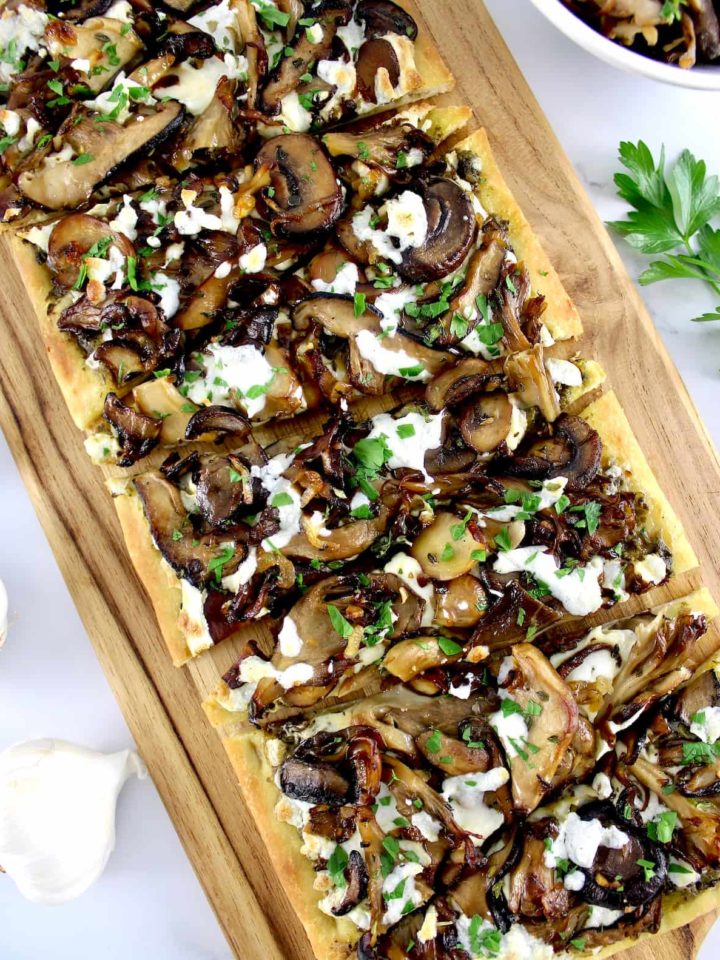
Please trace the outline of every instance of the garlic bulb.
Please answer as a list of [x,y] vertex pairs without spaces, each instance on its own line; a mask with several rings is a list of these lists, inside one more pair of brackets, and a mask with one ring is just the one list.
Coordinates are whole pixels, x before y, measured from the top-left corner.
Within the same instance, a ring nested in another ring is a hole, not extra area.
[[8,602],[7,591],[1,579],[0,581],[0,647],[2,647],[7,637],[8,627]]
[[0,753],[0,864],[26,898],[39,903],[58,904],[79,896],[100,876],[114,847],[116,800],[123,785],[132,773],[143,779],[147,773],[137,754],[128,750],[106,755],[62,740],[43,739],[17,744]]

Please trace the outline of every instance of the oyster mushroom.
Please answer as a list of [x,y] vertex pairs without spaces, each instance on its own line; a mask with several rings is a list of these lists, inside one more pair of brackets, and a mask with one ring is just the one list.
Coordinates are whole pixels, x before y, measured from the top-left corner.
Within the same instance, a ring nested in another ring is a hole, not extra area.
[[162,427],[162,421],[134,410],[128,406],[113,393],[109,393],[104,400],[103,417],[116,431],[121,448],[118,463],[122,467],[130,466],[147,455],[158,443]]
[[470,199],[454,181],[444,178],[432,178],[422,182],[417,189],[423,200],[427,218],[428,228],[426,237],[421,246],[408,248],[398,269],[402,276],[415,283],[441,279],[459,267],[465,258],[475,238],[477,227],[475,215]]
[[[575,734],[578,722],[578,708],[570,688],[560,677],[545,656],[532,644],[522,643],[514,646],[510,654],[519,673],[520,686],[511,685],[511,696],[521,709],[525,718],[530,717],[527,736],[510,749],[505,745],[511,771],[513,803],[517,812],[528,815],[537,807],[545,794]],[[535,706],[529,710],[531,701]]]
[[333,168],[318,142],[313,138],[304,134],[287,134],[270,139],[260,150],[255,159],[255,170],[265,168],[270,172],[271,187],[261,191],[262,212],[267,216],[276,235],[292,237],[327,230],[339,218],[343,205],[342,193]]
[[501,598],[496,601],[482,618],[472,637],[472,646],[488,646],[491,651],[502,649],[523,638],[531,627],[540,631],[561,619],[561,615],[530,595],[517,581],[513,580],[506,587]]
[[53,161],[52,155],[36,167],[23,172],[18,179],[19,190],[29,199],[48,209],[72,209],[88,201],[94,189],[99,185],[120,165],[141,151],[146,155],[178,128],[182,118],[182,108],[175,100],[157,105],[151,110],[142,109],[123,126],[112,121],[98,125],[92,117],[81,112],[70,117],[57,136],[62,137],[63,147],[70,147],[75,154],[91,158],[86,162],[77,165],[72,159]]
[[344,873],[346,883],[342,900],[338,905],[331,909],[334,916],[344,916],[365,899],[368,888],[368,873],[362,853],[357,850],[352,850],[348,858],[348,864]]
[[384,122],[374,129],[358,132],[339,130],[324,135],[323,142],[331,157],[346,157],[360,160],[368,166],[379,167],[390,176],[398,174],[398,156],[402,153],[407,154],[412,150],[420,150],[424,159],[431,154],[435,146],[434,141],[412,124],[406,121]]
[[524,407],[538,407],[546,422],[554,422],[559,416],[561,412],[558,395],[544,361],[543,345],[537,344],[530,349],[515,353],[508,357],[505,364],[505,372],[513,390],[518,391],[520,400]]
[[239,509],[252,505],[254,499],[252,480],[249,467],[236,455],[231,454],[227,457],[209,457],[203,458],[195,479],[197,504],[202,514],[212,527],[217,527],[230,522]]

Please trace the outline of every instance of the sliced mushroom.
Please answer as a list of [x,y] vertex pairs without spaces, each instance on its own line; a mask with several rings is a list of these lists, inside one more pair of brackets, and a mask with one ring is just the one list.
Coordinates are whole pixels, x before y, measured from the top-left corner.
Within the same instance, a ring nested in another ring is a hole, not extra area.
[[114,230],[104,221],[87,214],[71,214],[58,221],[49,236],[47,265],[53,273],[55,282],[66,289],[73,287],[77,280],[85,258],[94,246],[98,251],[98,245],[107,247],[109,239],[125,258],[136,255],[134,246],[125,235]]
[[93,358],[105,367],[118,385],[123,385],[153,370],[157,365],[159,354],[158,350],[152,339],[145,334],[135,331],[128,331],[121,335],[100,343],[93,353]]
[[581,418],[562,413],[555,422],[553,435],[550,439],[539,441],[531,447],[527,455],[516,457],[502,464],[502,469],[510,475],[536,479],[554,478],[560,476],[568,477],[568,490],[582,490],[598,475],[602,461],[602,442],[600,436]]
[[417,23],[403,8],[389,0],[360,0],[355,11],[355,19],[365,25],[365,33],[368,38],[382,37],[391,34],[406,36],[411,40],[415,40],[418,33]]
[[503,361],[499,360],[490,361],[474,358],[467,358],[460,361],[434,378],[428,385],[426,392],[426,400],[430,408],[436,412],[448,407],[456,406],[478,393],[492,392],[502,387],[504,379],[503,370]]
[[467,522],[461,517],[455,514],[443,511],[436,514],[432,524],[417,537],[411,549],[411,554],[420,564],[425,575],[431,578],[443,581],[449,581],[469,572],[477,563],[487,544],[481,527],[471,521]]
[[247,418],[233,408],[220,405],[214,405],[201,408],[190,417],[185,432],[185,439],[194,440],[206,434],[217,433],[227,433],[236,434],[239,440],[243,439],[250,433],[251,427]]
[[538,407],[546,421],[554,422],[561,413],[558,395],[545,365],[543,348],[540,343],[530,349],[513,354],[506,359],[505,371],[512,388],[519,392],[521,402],[524,407]]
[[[94,12],[80,18],[77,9],[67,11],[62,19],[52,19],[46,26],[44,41],[53,59],[88,60],[91,69],[82,72],[82,86],[96,94],[109,85],[115,75],[134,59],[143,46],[137,34],[119,21]],[[82,23],[68,23],[70,19],[83,19]],[[96,9],[103,5],[95,4]]]
[[369,103],[378,103],[378,98],[376,84],[376,79],[382,70],[386,75],[392,88],[396,87],[400,79],[401,71],[400,64],[394,48],[388,40],[378,39],[367,39],[361,46],[356,59],[356,66],[357,89],[361,97]]
[[163,422],[138,412],[129,407],[113,393],[109,393],[104,400],[103,418],[115,428],[121,448],[118,465],[122,467],[130,466],[148,454],[158,442]]
[[[93,117],[79,113],[68,121],[61,131],[64,146],[69,145],[78,156],[83,155],[91,159],[79,165],[70,160],[54,161],[52,155],[36,168],[22,173],[19,178],[18,185],[23,194],[31,200],[50,209],[72,209],[89,200],[93,190],[111,174],[114,169],[142,150],[145,156],[177,128],[182,118],[182,107],[174,100],[148,110],[142,110],[123,125],[111,121],[101,124],[95,123]],[[79,117],[80,123],[74,122]]]
[[436,585],[434,601],[434,622],[440,626],[452,629],[463,629],[475,627],[485,615],[487,607],[487,596],[484,588],[477,578],[468,574],[452,580],[443,585]]
[[689,728],[693,717],[700,711],[720,704],[720,682],[714,669],[710,669],[704,672],[690,683],[677,697],[673,713]]
[[339,218],[343,205],[342,193],[334,171],[319,143],[313,138],[304,134],[288,134],[272,138],[259,151],[255,160],[255,169],[267,168],[270,173],[272,190],[266,189],[261,194],[264,210],[270,221],[274,233],[281,236],[293,236],[309,234],[328,229]]
[[474,400],[471,405],[465,408],[458,419],[458,425],[465,442],[480,454],[488,454],[497,450],[499,446],[507,441],[511,431],[513,415],[513,406],[506,393],[493,393]]
[[424,159],[431,154],[435,146],[434,141],[411,123],[406,121],[386,122],[371,130],[356,132],[342,130],[334,131],[324,135],[323,142],[331,157],[348,157],[360,160],[368,166],[379,167],[390,176],[398,174],[398,157],[401,153],[407,154],[412,150],[420,150]]
[[403,255],[403,261],[398,270],[406,278],[416,283],[435,280],[445,277],[460,266],[475,239],[477,224],[471,201],[455,182],[446,178],[433,178],[425,181],[417,188],[423,200],[427,216],[428,230],[425,240],[421,246],[408,248]]
[[529,814],[538,806],[549,787],[577,729],[578,719],[578,708],[570,688],[560,677],[545,656],[533,644],[521,643],[514,646],[510,654],[522,678],[522,687],[512,687],[512,696],[527,717],[530,701],[535,704],[535,711],[540,707],[540,713],[530,720],[527,741],[519,746],[521,752],[515,751],[509,762],[512,778],[512,792],[515,809],[522,814]]
[[336,804],[344,802],[350,797],[351,783],[332,765],[324,763],[309,763],[292,757],[284,761],[280,770],[279,785],[284,794],[292,799],[313,804]]
[[240,508],[250,506],[253,502],[253,486],[249,468],[235,455],[231,454],[227,457],[208,457],[204,459],[197,474],[196,485],[197,504],[202,514],[213,528],[229,523]]
[[313,64],[326,59],[332,47],[337,26],[329,19],[322,22],[323,35],[320,43],[313,43],[306,30],[299,30],[291,47],[287,48],[278,64],[269,77],[260,97],[260,104],[263,112],[272,117],[281,111],[283,99],[301,84],[301,78],[307,73]]
[[561,615],[530,595],[515,579],[507,585],[502,596],[493,604],[480,622],[472,637],[472,647],[484,646],[489,647],[491,651],[504,648],[525,637],[530,628],[540,631],[561,619]]
[[[178,489],[160,474],[148,473],[135,478],[134,484],[143,506],[155,545],[170,565],[197,586],[202,586],[214,579],[218,580],[217,558],[224,555],[230,537],[226,534],[197,534],[189,520]],[[234,545],[234,551],[221,568],[222,575],[228,575],[234,572],[245,553],[245,548]]]

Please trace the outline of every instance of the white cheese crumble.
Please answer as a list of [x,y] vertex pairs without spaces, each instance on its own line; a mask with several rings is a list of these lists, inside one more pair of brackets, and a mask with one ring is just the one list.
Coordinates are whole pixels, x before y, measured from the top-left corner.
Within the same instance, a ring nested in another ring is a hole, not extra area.
[[357,265],[350,261],[346,261],[337,272],[335,278],[331,282],[327,282],[319,278],[313,280],[312,285],[315,290],[319,292],[328,292],[340,295],[354,295],[359,279],[359,274]]
[[87,436],[84,442],[85,449],[92,460],[96,463],[103,463],[114,462],[118,457],[121,450],[116,435],[103,432],[97,432]]
[[256,273],[260,272],[264,269],[268,253],[266,244],[262,243],[253,247],[246,253],[240,256],[239,263],[240,268],[246,273]]
[[[547,509],[555,505],[563,495],[568,481],[566,477],[560,476],[553,479],[545,480],[541,489],[530,492],[540,498],[537,511]],[[506,504],[496,508],[490,508],[485,512],[486,516],[501,522],[509,522],[515,519],[524,509],[521,504]]]
[[290,616],[286,616],[284,620],[278,636],[279,649],[283,656],[290,658],[296,658],[300,653],[303,646],[303,641],[298,632],[297,626]]
[[[425,602],[421,626],[426,627],[432,624],[434,613],[433,603],[434,599],[434,585],[429,578],[424,577],[421,565],[416,559],[403,552],[399,552],[385,565],[384,572],[396,575],[417,595],[421,597]],[[421,576],[428,581],[422,587],[417,580]]]
[[185,208],[184,210],[176,212],[174,218],[174,225],[180,234],[190,236],[199,234],[203,229],[214,230],[222,230],[222,222],[220,218],[199,207],[193,206],[197,196],[197,191],[185,189],[181,192],[181,199]]
[[197,68],[191,61],[185,61],[172,69],[170,76],[176,80],[173,84],[162,87],[162,95],[181,102],[192,115],[198,116],[205,112],[212,101],[219,81],[224,76],[231,80],[247,77],[248,64],[245,56],[236,56],[226,52],[222,60],[212,57],[203,61]]
[[425,382],[430,379],[430,373],[409,354],[404,349],[389,349],[383,345],[384,341],[382,337],[369,330],[360,330],[355,336],[355,341],[360,355],[371,364],[378,373],[402,377],[409,381]]
[[545,358],[545,366],[553,382],[568,386],[579,387],[582,385],[582,374],[579,367],[575,364],[567,360],[551,357]]
[[22,3],[14,11],[5,9],[0,20],[0,51],[2,55],[0,62],[0,81],[7,84],[19,70],[27,52],[39,51],[49,17],[42,11]]
[[428,228],[427,214],[421,195],[406,189],[396,198],[387,201],[381,209],[387,218],[387,225],[384,231],[371,227],[371,221],[375,214],[373,208],[368,206],[354,215],[352,222],[352,230],[359,241],[371,243],[380,255],[396,264],[400,264],[407,249],[420,247],[426,240]]
[[484,794],[498,789],[506,784],[510,778],[508,770],[503,767],[496,767],[484,773],[467,774],[446,778],[442,785],[442,796],[451,807],[454,820],[462,829],[482,838],[488,837],[498,829],[504,821],[503,815],[499,811],[489,807],[484,802]]
[[712,706],[705,707],[694,716],[691,720],[690,730],[692,734],[702,741],[709,744],[714,744],[720,737],[720,707]]
[[241,37],[237,15],[231,4],[231,0],[222,0],[214,5],[190,18],[187,23],[211,35],[220,50],[233,52],[237,50]]
[[667,577],[667,567],[665,561],[657,554],[649,554],[641,561],[634,562],[633,567],[636,574],[644,581],[651,584],[659,584]]
[[618,910],[602,907],[603,906],[592,905],[590,909],[590,914],[584,928],[593,928],[606,927],[610,926],[623,916],[623,912]]
[[292,91],[281,99],[281,111],[277,119],[283,127],[287,127],[291,132],[305,132],[310,129],[312,122],[312,113],[301,105],[297,91]]
[[250,581],[257,568],[257,551],[256,547],[250,546],[246,557],[239,565],[235,573],[229,575],[222,578],[221,584],[224,589],[229,591],[235,593],[244,585]]
[[630,837],[614,826],[604,827],[599,819],[583,820],[573,811],[560,823],[558,836],[552,842],[552,847],[544,852],[544,864],[549,868],[556,867],[558,860],[565,859],[585,869],[591,868],[601,846],[613,849],[621,849],[629,843]]
[[284,670],[279,670],[271,663],[256,656],[251,656],[242,661],[240,668],[240,679],[244,682],[257,682],[262,679],[269,678],[276,679],[285,690],[308,682],[313,676],[313,668],[311,664],[302,662],[294,664]]
[[188,398],[198,405],[208,401],[221,404],[236,398],[251,419],[261,413],[266,403],[266,389],[274,378],[274,371],[262,352],[252,345],[246,344],[235,347],[212,342],[205,352],[196,356],[201,363],[205,372],[188,386]]
[[126,194],[123,197],[123,202],[122,206],[117,213],[114,219],[110,221],[109,226],[117,232],[123,233],[130,241],[134,241],[137,237],[137,232],[136,227],[138,219],[138,215],[132,204],[132,197]]
[[[267,550],[280,549],[288,544],[292,538],[301,528],[301,499],[299,493],[291,483],[281,475],[293,459],[292,455],[279,454],[262,467],[251,466],[251,475],[259,478],[263,486],[268,492],[268,504],[272,506],[276,494],[285,494],[291,499],[289,503],[283,502],[276,505],[280,522],[280,528],[277,533],[263,541],[263,548]],[[286,497],[280,499],[285,502]]]
[[[373,426],[367,438],[374,439],[384,437],[388,447],[393,452],[386,465],[391,469],[408,468],[422,472],[427,480],[431,480],[425,469],[425,456],[428,451],[436,449],[442,444],[443,413],[425,416],[419,413],[411,412],[397,419],[386,413],[375,416],[372,420]],[[401,437],[398,433],[398,427],[413,427],[413,433],[409,436]]]
[[492,569],[499,573],[528,572],[548,587],[553,597],[560,601],[568,613],[577,616],[585,616],[599,609],[602,603],[602,596],[599,579],[603,567],[601,558],[595,557],[585,566],[579,566],[570,571],[561,571],[552,555],[544,548],[528,546],[499,553]]

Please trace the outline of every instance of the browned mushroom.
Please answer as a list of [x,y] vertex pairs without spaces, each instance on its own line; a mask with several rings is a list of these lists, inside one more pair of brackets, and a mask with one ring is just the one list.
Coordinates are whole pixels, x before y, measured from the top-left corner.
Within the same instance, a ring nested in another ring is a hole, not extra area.
[[454,181],[444,178],[431,178],[418,185],[418,191],[422,197],[427,215],[428,229],[427,236],[421,246],[408,248],[403,255],[403,261],[398,270],[405,278],[417,283],[443,278],[461,265],[475,238],[477,223],[472,205],[468,197]]
[[[18,179],[18,185],[23,194],[31,200],[50,209],[72,209],[87,201],[96,187],[103,182],[114,169],[140,151],[145,155],[176,130],[182,118],[183,108],[174,100],[149,109],[143,108],[123,125],[111,121],[101,124],[95,123],[93,117],[81,111],[72,115],[59,132],[64,147],[68,145],[77,156],[71,159],[54,160],[52,154],[36,168],[23,172]],[[81,164],[73,162],[81,155],[89,159]]]
[[377,103],[376,79],[381,69],[386,75],[392,88],[396,88],[400,78],[400,64],[394,48],[388,40],[378,39],[367,39],[361,46],[357,56],[356,65],[357,89],[362,98],[371,103]]
[[561,413],[558,395],[545,365],[543,345],[537,344],[530,349],[515,353],[508,357],[505,364],[505,371],[512,388],[518,391],[522,405],[527,407],[537,406],[547,422],[554,422]]
[[[528,736],[511,751],[514,755],[508,757],[512,776],[512,791],[515,810],[527,815],[537,807],[548,788],[576,731],[578,722],[578,709],[571,690],[559,676],[545,656],[532,644],[522,643],[514,645],[511,655],[522,679],[522,686],[511,685],[512,697],[527,718],[533,717],[528,724]],[[529,709],[531,701],[534,707]]]
[[103,417],[116,431],[121,449],[117,465],[127,468],[149,453],[158,442],[163,422],[138,412],[129,407],[113,393],[109,393],[104,400]]
[[95,3],[96,11],[78,17],[78,7],[67,11],[62,19],[55,18],[47,22],[44,40],[52,58],[62,63],[75,60],[88,60],[90,69],[81,73],[83,86],[94,93],[98,93],[111,83],[114,76],[136,57],[143,45],[135,31],[116,19],[102,16],[102,4]]
[[125,258],[136,255],[134,246],[125,235],[114,230],[104,221],[87,214],[71,214],[58,221],[49,237],[47,263],[54,276],[54,280],[65,289],[70,289],[77,281],[85,258],[94,247],[93,255],[98,255],[102,249],[112,245],[116,246]]
[[426,576],[443,581],[452,580],[467,573],[477,564],[487,545],[482,528],[476,524],[450,512],[442,511],[436,514],[432,524],[423,531],[414,542],[411,551],[412,556],[419,562]]
[[382,168],[387,174],[392,175],[398,173],[398,158],[400,154],[407,154],[412,150],[420,150],[424,159],[431,153],[435,145],[433,140],[414,125],[406,121],[384,122],[374,129],[360,132],[344,131],[334,131],[324,135],[323,142],[331,157],[348,157],[360,160],[368,166]]
[[203,457],[196,479],[196,493],[197,503],[201,513],[212,527],[218,527],[229,522],[240,508],[252,505],[254,498],[252,480],[249,467],[237,455],[231,454],[227,457]]
[[277,66],[270,75],[260,97],[261,108],[269,117],[280,113],[283,98],[295,90],[301,83],[301,78],[306,74],[314,63],[326,59],[332,47],[337,25],[331,18],[324,18],[322,24],[322,37],[319,43],[314,43],[306,30],[302,30],[297,33],[292,46],[287,48]]
[[456,406],[477,393],[490,392],[502,387],[504,378],[502,360],[487,361],[475,358],[468,358],[460,361],[438,375],[428,385],[426,392],[426,400],[430,409],[437,412],[444,408]]
[[496,451],[501,444],[507,443],[511,433],[513,417],[513,406],[506,393],[492,393],[478,398],[463,410],[458,420],[458,425],[465,442],[480,454],[488,454]]
[[320,144],[313,138],[304,134],[288,134],[272,138],[261,148],[255,159],[255,169],[268,168],[272,186],[262,192],[261,197],[264,213],[268,216],[274,233],[281,236],[309,234],[328,229],[339,218],[343,204],[342,193],[334,171]]
[[396,34],[407,37],[412,40],[416,39],[418,31],[417,25],[412,16],[401,7],[390,0],[360,0],[355,10],[355,19],[365,25],[365,33],[368,38],[382,37],[388,34]]
[[527,453],[502,462],[503,471],[512,476],[519,476],[531,479],[543,479],[563,476],[568,478],[568,490],[582,490],[598,475],[602,460],[602,442],[598,433],[582,418],[562,413],[555,422],[553,434],[550,438],[536,442]]
[[245,438],[249,433],[251,428],[248,420],[234,408],[220,405],[210,405],[202,408],[193,414],[187,424],[184,439],[193,440],[205,434],[218,433],[230,433],[238,435],[238,440]]
[[495,602],[479,623],[472,637],[472,645],[489,647],[491,651],[506,648],[524,637],[530,628],[540,631],[561,619],[561,615],[532,596],[516,581],[511,581],[507,586],[502,597]]

